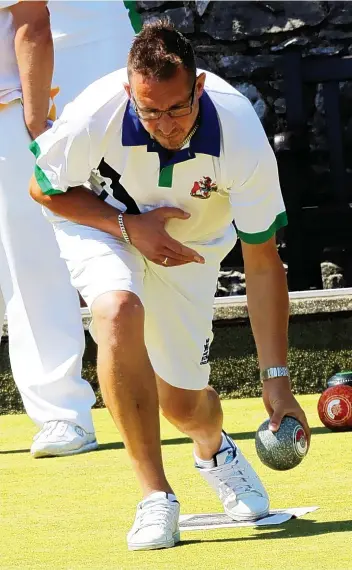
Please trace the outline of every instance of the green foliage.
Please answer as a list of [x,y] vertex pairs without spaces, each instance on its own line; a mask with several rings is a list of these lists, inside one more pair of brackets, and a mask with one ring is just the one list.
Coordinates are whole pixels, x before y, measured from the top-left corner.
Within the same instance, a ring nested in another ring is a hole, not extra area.
[[[299,394],[308,394],[322,391],[328,378],[337,371],[350,370],[352,366],[351,346],[352,342],[352,316],[343,317],[331,315],[330,317],[311,320],[296,317],[290,324],[289,334],[290,338],[289,363],[294,391]],[[215,337],[211,351],[211,383],[223,398],[235,397],[242,398],[259,396],[261,391],[255,347],[251,331],[248,322],[233,322],[228,324],[215,325]],[[23,408],[21,400],[12,378],[9,364],[7,343],[5,341],[0,348],[0,414],[23,412]],[[87,334],[87,347],[84,359],[84,377],[91,382],[97,397],[96,407],[104,407],[97,380],[95,367],[96,346]]]

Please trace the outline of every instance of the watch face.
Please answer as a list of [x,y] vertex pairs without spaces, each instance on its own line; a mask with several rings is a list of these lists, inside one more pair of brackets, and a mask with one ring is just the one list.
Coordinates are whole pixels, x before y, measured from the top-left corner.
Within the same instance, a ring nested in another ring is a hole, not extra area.
[[289,375],[289,372],[287,367],[272,367],[267,369],[266,369],[261,372],[261,376],[262,380],[267,380],[271,378],[284,377]]

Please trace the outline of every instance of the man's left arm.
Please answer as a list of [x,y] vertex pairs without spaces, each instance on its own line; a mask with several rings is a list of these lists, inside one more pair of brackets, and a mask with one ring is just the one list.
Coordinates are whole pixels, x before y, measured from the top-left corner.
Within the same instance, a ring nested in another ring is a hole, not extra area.
[[[243,151],[234,162],[236,167],[230,193],[230,199],[233,209],[233,215],[238,235],[241,240],[245,269],[248,306],[251,324],[257,348],[260,370],[275,367],[287,367],[289,305],[286,275],[276,247],[276,232],[288,222],[280,187],[276,160],[259,120],[253,109],[248,107],[245,116],[246,126],[239,151]],[[277,430],[283,417],[288,414],[295,417],[303,424],[309,438],[309,429],[305,415],[292,393],[289,377],[281,377],[263,380],[263,397],[265,406],[271,418],[270,426],[273,431]]]
[[[248,308],[252,329],[256,344],[260,370],[278,366],[287,366],[289,302],[286,277],[282,262],[277,252],[275,235],[265,242],[260,244],[249,244],[242,241],[242,248],[245,270]],[[301,422],[309,437],[309,428],[305,414],[292,394],[290,379],[286,377],[279,377],[263,381],[263,400],[268,413],[271,419],[270,424],[274,432],[279,428],[282,418],[286,415],[294,416]]]

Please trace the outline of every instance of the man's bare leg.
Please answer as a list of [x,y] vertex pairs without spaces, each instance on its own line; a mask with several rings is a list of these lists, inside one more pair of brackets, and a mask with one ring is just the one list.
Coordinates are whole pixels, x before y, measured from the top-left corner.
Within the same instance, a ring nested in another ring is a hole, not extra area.
[[[221,433],[222,421],[222,412],[218,396],[211,386],[199,391],[178,389],[167,384],[162,380],[157,378],[160,404],[167,419],[195,441],[195,458],[199,473],[210,485],[214,489],[223,505],[226,514],[234,520],[256,520],[267,515],[269,508],[269,499],[264,487],[253,469],[231,438]],[[226,484],[226,494],[222,491]],[[216,454],[216,461],[212,460]]]
[[194,450],[197,457],[204,460],[210,460],[219,449],[222,441],[222,429],[223,415],[219,397],[215,390],[209,386],[202,390],[187,390],[173,387],[157,376],[157,381],[160,405],[163,415],[182,432],[189,436],[193,440],[195,445]]
[[128,292],[109,292],[97,298],[93,304],[92,311],[98,346],[98,376],[104,400],[121,434],[133,467],[145,496],[155,491],[173,492],[166,479],[162,463],[160,439],[160,428],[158,398],[155,377],[144,342],[144,309],[137,296]]

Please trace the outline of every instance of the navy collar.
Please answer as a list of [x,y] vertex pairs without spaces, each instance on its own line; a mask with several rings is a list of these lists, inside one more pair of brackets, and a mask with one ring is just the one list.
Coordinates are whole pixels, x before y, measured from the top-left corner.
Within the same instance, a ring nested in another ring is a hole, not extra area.
[[157,152],[160,158],[161,168],[171,164],[175,164],[195,157],[195,153],[200,153],[218,157],[220,156],[220,127],[219,120],[215,106],[208,94],[204,91],[199,101],[200,107],[200,125],[191,139],[188,148],[175,152],[170,160],[170,153],[159,144],[156,140],[152,139],[141,123],[130,102],[128,101],[123,120],[122,131],[122,146],[147,146],[148,152]]

